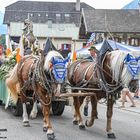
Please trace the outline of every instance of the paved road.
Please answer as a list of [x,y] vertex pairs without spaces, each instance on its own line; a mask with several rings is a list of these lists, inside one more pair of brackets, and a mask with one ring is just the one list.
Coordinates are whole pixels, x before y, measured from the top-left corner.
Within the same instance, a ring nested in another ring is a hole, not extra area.
[[[94,126],[90,128],[86,128],[86,130],[79,130],[77,126],[73,126],[72,121],[72,111],[71,107],[66,107],[63,115],[58,117],[54,116],[51,116],[51,118],[55,132],[56,138],[56,140],[94,140],[92,139],[101,140],[108,140],[106,136],[105,130],[106,124],[106,106],[104,105],[99,105],[98,107],[99,119],[95,121],[95,122]],[[31,127],[27,128],[23,127],[22,124],[22,118],[20,117],[15,117],[11,114],[10,110],[5,110],[4,107],[0,107],[0,129],[7,129],[7,132],[0,132],[0,136],[7,137],[6,140],[47,140],[46,134],[42,131],[42,115],[40,114],[37,119],[33,120],[30,121]],[[113,130],[114,130],[117,137],[117,140],[139,140],[140,136],[140,114],[123,110],[119,110],[121,109],[114,108],[113,123]],[[4,140],[1,137],[0,140]]]

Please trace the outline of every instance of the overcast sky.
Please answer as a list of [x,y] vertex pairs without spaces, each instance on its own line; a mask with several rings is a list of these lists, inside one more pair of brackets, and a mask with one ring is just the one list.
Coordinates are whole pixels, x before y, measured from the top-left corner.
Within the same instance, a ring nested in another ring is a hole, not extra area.
[[[81,0],[81,2],[84,2],[88,4],[97,9],[120,9],[127,4],[132,1],[134,0]],[[0,11],[4,11],[5,7],[19,0],[0,0]],[[77,0],[40,0],[43,1],[55,1],[59,2],[57,1],[62,2],[74,2]],[[36,1],[41,1],[39,0],[33,0]]]

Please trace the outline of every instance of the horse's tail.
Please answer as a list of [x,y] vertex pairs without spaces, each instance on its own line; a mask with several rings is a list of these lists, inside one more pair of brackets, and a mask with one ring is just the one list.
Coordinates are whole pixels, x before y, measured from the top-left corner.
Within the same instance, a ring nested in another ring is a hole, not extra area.
[[17,64],[18,65],[17,63],[14,68],[8,73],[6,77],[7,77],[6,80],[6,84],[8,88],[10,91],[10,92],[12,99],[13,102],[16,103],[18,99],[18,91],[17,87],[18,83],[17,68]]

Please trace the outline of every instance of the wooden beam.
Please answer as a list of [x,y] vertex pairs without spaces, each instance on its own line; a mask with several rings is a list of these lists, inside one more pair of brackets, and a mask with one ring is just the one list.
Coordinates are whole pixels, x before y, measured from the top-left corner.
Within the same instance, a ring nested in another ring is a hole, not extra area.
[[75,92],[71,93],[67,93],[59,94],[60,95],[57,94],[56,96],[61,98],[62,97],[69,97],[82,96],[94,96],[96,94],[92,92],[93,93],[89,92],[88,93],[84,93],[80,92],[82,93],[78,92],[73,93]]

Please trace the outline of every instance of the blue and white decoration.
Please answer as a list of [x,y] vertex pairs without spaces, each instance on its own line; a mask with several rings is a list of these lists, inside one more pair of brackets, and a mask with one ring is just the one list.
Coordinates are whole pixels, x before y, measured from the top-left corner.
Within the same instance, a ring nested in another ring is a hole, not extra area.
[[53,67],[53,73],[56,80],[56,82],[61,83],[62,83],[66,80],[65,79],[67,73],[67,70],[66,65],[69,60],[69,58],[68,56],[65,60],[53,57],[52,61]]
[[137,79],[139,77],[137,77],[140,70],[140,57],[134,58],[136,57],[134,57],[128,53],[128,54],[125,59],[124,62],[125,63],[127,63],[127,67],[133,77],[133,79]]

